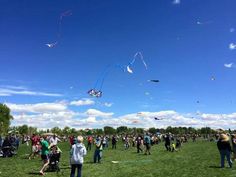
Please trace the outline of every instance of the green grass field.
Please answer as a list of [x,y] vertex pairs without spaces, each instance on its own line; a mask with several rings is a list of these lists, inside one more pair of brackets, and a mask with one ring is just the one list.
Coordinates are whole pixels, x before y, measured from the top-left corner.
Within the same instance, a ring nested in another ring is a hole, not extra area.
[[[231,169],[227,167],[223,169],[219,168],[220,159],[218,151],[214,142],[206,142],[200,141],[195,143],[191,143],[184,144],[181,150],[177,152],[168,152],[164,149],[164,145],[162,143],[158,145],[154,145],[151,150],[153,154],[146,156],[143,154],[136,154],[136,148],[131,148],[125,151],[121,143],[118,145],[118,149],[114,150],[110,149],[105,149],[103,152],[102,164],[92,164],[93,154],[93,150],[88,152],[85,158],[82,175],[84,177],[158,177],[223,177],[236,177],[236,163]],[[22,145],[19,150],[17,155],[12,158],[0,158],[0,177],[9,177],[13,176],[16,177],[39,176],[38,172],[41,166],[40,158],[36,158],[31,160],[27,160],[27,154],[29,154],[30,150],[26,145]],[[61,171],[59,173],[53,172],[46,172],[46,176],[50,177],[63,176],[69,176],[70,172],[69,161],[69,147],[68,143],[58,144],[63,151],[60,164]],[[111,161],[120,161],[116,164],[112,163]]]

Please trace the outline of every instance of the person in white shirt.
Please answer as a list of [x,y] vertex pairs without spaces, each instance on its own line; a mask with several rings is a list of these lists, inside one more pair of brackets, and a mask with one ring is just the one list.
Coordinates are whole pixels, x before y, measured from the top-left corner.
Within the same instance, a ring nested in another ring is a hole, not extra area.
[[50,138],[49,142],[52,147],[54,145],[57,146],[58,142],[62,142],[61,141],[55,134]]
[[71,172],[70,177],[74,177],[75,176],[75,172],[77,168],[77,177],[81,177],[82,167],[83,161],[84,163],[84,158],[83,158],[87,153],[86,148],[83,143],[83,138],[82,136],[78,136],[77,139],[78,140],[76,144],[72,145],[71,152],[70,160],[71,168]]

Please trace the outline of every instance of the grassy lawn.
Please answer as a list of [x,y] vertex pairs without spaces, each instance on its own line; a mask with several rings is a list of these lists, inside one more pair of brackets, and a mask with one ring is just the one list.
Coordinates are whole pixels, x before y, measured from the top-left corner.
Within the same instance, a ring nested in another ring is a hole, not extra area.
[[[122,144],[118,144],[118,149],[114,150],[110,149],[105,149],[103,152],[102,164],[93,164],[92,162],[94,150],[88,152],[87,156],[85,158],[85,162],[83,166],[83,171],[82,173],[84,177],[144,177],[186,177],[221,177],[225,176],[230,177],[236,177],[236,170],[235,163],[232,169],[228,168],[226,163],[226,168],[222,169],[219,166],[220,161],[216,143],[199,141],[195,143],[186,143],[179,152],[167,152],[164,148],[164,144],[154,145],[151,150],[153,154],[146,156],[142,154],[137,154],[135,148],[131,148],[128,150],[124,150]],[[17,155],[12,158],[0,158],[0,177],[10,177],[12,176],[17,177],[38,176],[38,172],[41,166],[40,158],[29,160],[26,158],[30,151],[30,148],[25,145],[22,145],[19,150]],[[70,172],[69,161],[69,147],[68,143],[62,143],[59,145],[63,152],[60,164],[61,171],[59,173],[53,172],[46,172],[46,176],[50,177],[63,176],[69,176]],[[116,164],[112,163],[111,161],[120,161]]]

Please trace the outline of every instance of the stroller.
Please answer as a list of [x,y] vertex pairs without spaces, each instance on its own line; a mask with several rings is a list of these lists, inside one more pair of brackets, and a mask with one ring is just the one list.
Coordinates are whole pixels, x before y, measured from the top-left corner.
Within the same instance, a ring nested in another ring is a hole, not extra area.
[[61,155],[60,149],[59,151],[57,146],[52,146],[51,151],[51,153],[49,155],[49,166],[48,171],[55,172],[59,172],[60,170],[59,164]]
[[2,147],[2,156],[5,157],[12,157],[15,153],[14,148],[11,146],[6,146]]

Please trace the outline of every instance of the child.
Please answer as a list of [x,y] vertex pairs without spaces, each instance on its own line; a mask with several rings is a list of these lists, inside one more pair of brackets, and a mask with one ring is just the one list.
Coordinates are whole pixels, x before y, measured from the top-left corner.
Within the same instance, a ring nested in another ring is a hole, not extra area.
[[71,172],[70,177],[74,177],[75,175],[75,173],[76,167],[78,172],[77,177],[81,177],[82,165],[84,161],[83,157],[85,156],[87,152],[85,147],[83,143],[81,142],[83,142],[83,138],[82,136],[78,136],[77,140],[78,140],[76,144],[72,145],[71,152],[70,162],[71,164]]
[[173,142],[171,145],[171,150],[172,152],[177,151],[176,146]]

